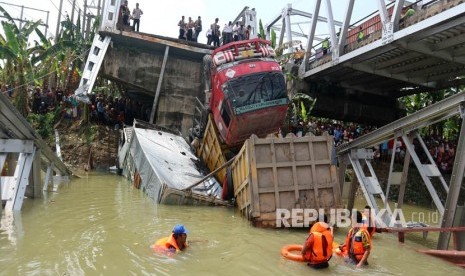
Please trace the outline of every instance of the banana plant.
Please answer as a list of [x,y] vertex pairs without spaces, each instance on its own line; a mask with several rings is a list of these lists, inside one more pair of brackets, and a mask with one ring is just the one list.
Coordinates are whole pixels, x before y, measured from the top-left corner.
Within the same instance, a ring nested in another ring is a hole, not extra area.
[[28,41],[31,34],[40,25],[40,20],[35,22],[26,22],[23,28],[19,29],[14,20],[4,8],[0,5],[0,11],[7,20],[1,22],[3,29],[4,36],[0,35],[0,58],[4,63],[4,70],[7,70],[5,82],[10,84],[15,90],[15,98],[13,102],[18,110],[22,115],[27,116],[28,110],[27,84],[34,81],[34,69],[31,62],[32,52],[33,47],[30,47]]

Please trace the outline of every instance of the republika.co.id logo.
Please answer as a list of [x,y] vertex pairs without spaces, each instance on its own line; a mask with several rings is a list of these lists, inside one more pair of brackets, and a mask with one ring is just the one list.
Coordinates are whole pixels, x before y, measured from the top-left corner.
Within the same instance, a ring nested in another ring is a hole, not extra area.
[[[352,227],[352,221],[356,222],[356,217],[357,209],[351,209],[353,210],[338,208],[329,210],[329,214],[323,209],[302,209],[296,208],[291,210],[285,209],[276,209],[276,228],[286,227],[298,227],[298,228],[311,226],[314,223],[318,221],[327,221],[330,225],[338,227]],[[407,227],[407,224],[402,209],[395,208],[388,220],[385,219],[389,214],[386,209],[380,209],[377,213],[372,210],[368,213],[360,212],[364,214],[363,221],[363,225],[370,227],[384,228],[396,226]],[[387,220],[389,223],[385,224]]]

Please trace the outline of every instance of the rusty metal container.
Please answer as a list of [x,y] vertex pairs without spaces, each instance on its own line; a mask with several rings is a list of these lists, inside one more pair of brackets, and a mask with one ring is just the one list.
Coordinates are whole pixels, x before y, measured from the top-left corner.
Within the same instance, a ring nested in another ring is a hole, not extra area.
[[[221,148],[222,144],[219,140],[220,135],[214,123],[211,115],[210,114],[201,144],[197,151],[197,156],[206,163],[205,164],[210,171],[213,171],[218,168],[222,166],[226,162],[226,158],[224,153],[225,149]],[[221,170],[215,175],[217,180],[222,184],[226,176],[226,168]]]
[[310,208],[327,210],[341,206],[341,195],[336,172],[336,166],[331,164],[333,147],[332,142],[333,137],[326,133],[322,136],[310,136],[300,137],[290,136],[283,138],[260,138],[253,136],[247,140],[231,166],[234,189],[237,205],[242,215],[246,216],[256,227],[276,227],[276,209],[286,209],[290,211],[295,208],[304,209]]

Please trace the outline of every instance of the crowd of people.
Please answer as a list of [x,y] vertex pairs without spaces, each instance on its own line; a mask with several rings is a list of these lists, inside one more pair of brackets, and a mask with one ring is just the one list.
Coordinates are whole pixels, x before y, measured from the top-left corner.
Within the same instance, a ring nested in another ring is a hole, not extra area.
[[[234,24],[230,20],[227,25],[226,23],[221,31],[220,29],[219,20],[217,17],[214,22],[210,26],[210,28],[206,32],[207,44],[216,47],[220,46],[220,44],[224,45],[231,42],[250,39],[251,30],[251,26],[249,25],[246,27],[238,21]],[[185,40],[198,42],[199,35],[202,30],[202,21],[200,15],[196,21],[193,21],[190,16],[186,22],[184,15],[178,23],[179,29],[179,34],[178,38]]]
[[[148,121],[152,107],[151,104],[144,104],[139,101],[132,100],[124,97],[119,97],[107,96],[102,93],[97,93],[91,92],[89,95],[88,111],[89,109],[89,120],[94,123],[102,125],[107,125],[113,127],[117,126],[121,127],[125,124],[132,125],[134,119]],[[43,89],[38,87],[28,89],[29,102],[30,112],[37,114],[45,114],[49,112],[58,112],[61,118],[69,120],[77,120],[82,118],[83,110],[72,90],[65,91],[60,89]]]
[[318,136],[323,134],[323,132],[328,132],[328,134],[334,136],[335,146],[339,146],[343,143],[350,142],[359,137],[372,131],[376,129],[376,127],[370,126],[364,126],[360,124],[339,122],[339,121],[312,120],[310,120],[306,123],[300,121],[294,124],[290,124],[287,130],[281,131],[284,136],[288,133],[292,133],[299,137],[306,135],[307,133],[311,133]]
[[[206,32],[207,44],[216,47],[220,46],[220,44],[224,45],[233,41],[237,41],[250,39],[251,29],[251,25],[245,26],[239,21],[234,24],[230,20],[229,23],[224,25],[223,30],[220,31],[219,20],[217,17]],[[138,2],[132,12],[132,14],[128,5],[128,1],[124,1],[119,10],[118,22],[117,26],[119,30],[125,30],[125,26],[129,27],[133,31],[139,32],[140,19],[143,12],[140,8]],[[203,26],[201,16],[198,16],[195,22],[190,16],[186,21],[185,16],[182,16],[178,23],[179,31],[178,39],[197,42],[200,34],[203,30]],[[131,26],[130,20],[133,20],[133,25]]]
[[[288,133],[292,133],[300,138],[308,133],[319,136],[326,132],[334,137],[334,143],[335,147],[351,141],[375,130],[375,126],[364,126],[360,124],[339,122],[337,121],[310,120],[306,123],[301,121],[296,124],[291,124],[287,130],[281,131],[279,135],[284,136]],[[441,172],[447,174],[451,173],[455,157],[455,150],[457,146],[457,141],[443,138],[439,136],[429,135],[422,136],[422,138],[430,154]],[[390,162],[390,157],[394,154],[395,163],[401,163],[404,159],[406,152],[406,144],[399,138],[396,140],[385,141],[373,148],[375,161]],[[413,142],[414,148],[422,163],[428,163],[428,157],[421,148],[420,140],[414,138]]]
[[199,35],[203,28],[202,27],[202,23],[201,16],[198,16],[197,20],[193,21],[191,17],[188,18],[187,23],[185,20],[185,16],[182,16],[181,20],[178,22],[179,30],[179,34],[178,38],[180,39],[197,42],[198,38]]

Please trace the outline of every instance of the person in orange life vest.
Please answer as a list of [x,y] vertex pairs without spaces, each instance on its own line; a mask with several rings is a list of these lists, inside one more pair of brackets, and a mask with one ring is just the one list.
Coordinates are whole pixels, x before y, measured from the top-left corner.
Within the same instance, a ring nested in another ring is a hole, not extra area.
[[362,215],[362,221],[363,227],[367,230],[370,235],[370,237],[373,237],[374,234],[376,229],[376,225],[374,216],[370,206],[366,205],[364,209],[364,211]]
[[187,247],[187,242],[186,242],[188,230],[181,224],[177,224],[173,229],[172,234],[168,237],[163,238],[158,240],[155,245],[155,246],[159,246],[168,250],[175,252],[184,251]]
[[370,254],[372,246],[371,241],[370,235],[367,230],[363,228],[362,223],[362,214],[357,210],[356,217],[356,221],[352,220],[352,227],[349,231],[346,238],[345,243],[339,246],[347,262],[351,262],[355,264],[359,269],[363,265],[368,265],[367,260]]
[[323,222],[317,222],[310,228],[310,233],[304,244],[302,251],[302,255],[304,260],[308,261],[308,265],[316,269],[325,268],[329,266],[328,262],[332,256],[332,250],[333,238],[330,227],[327,223]]

